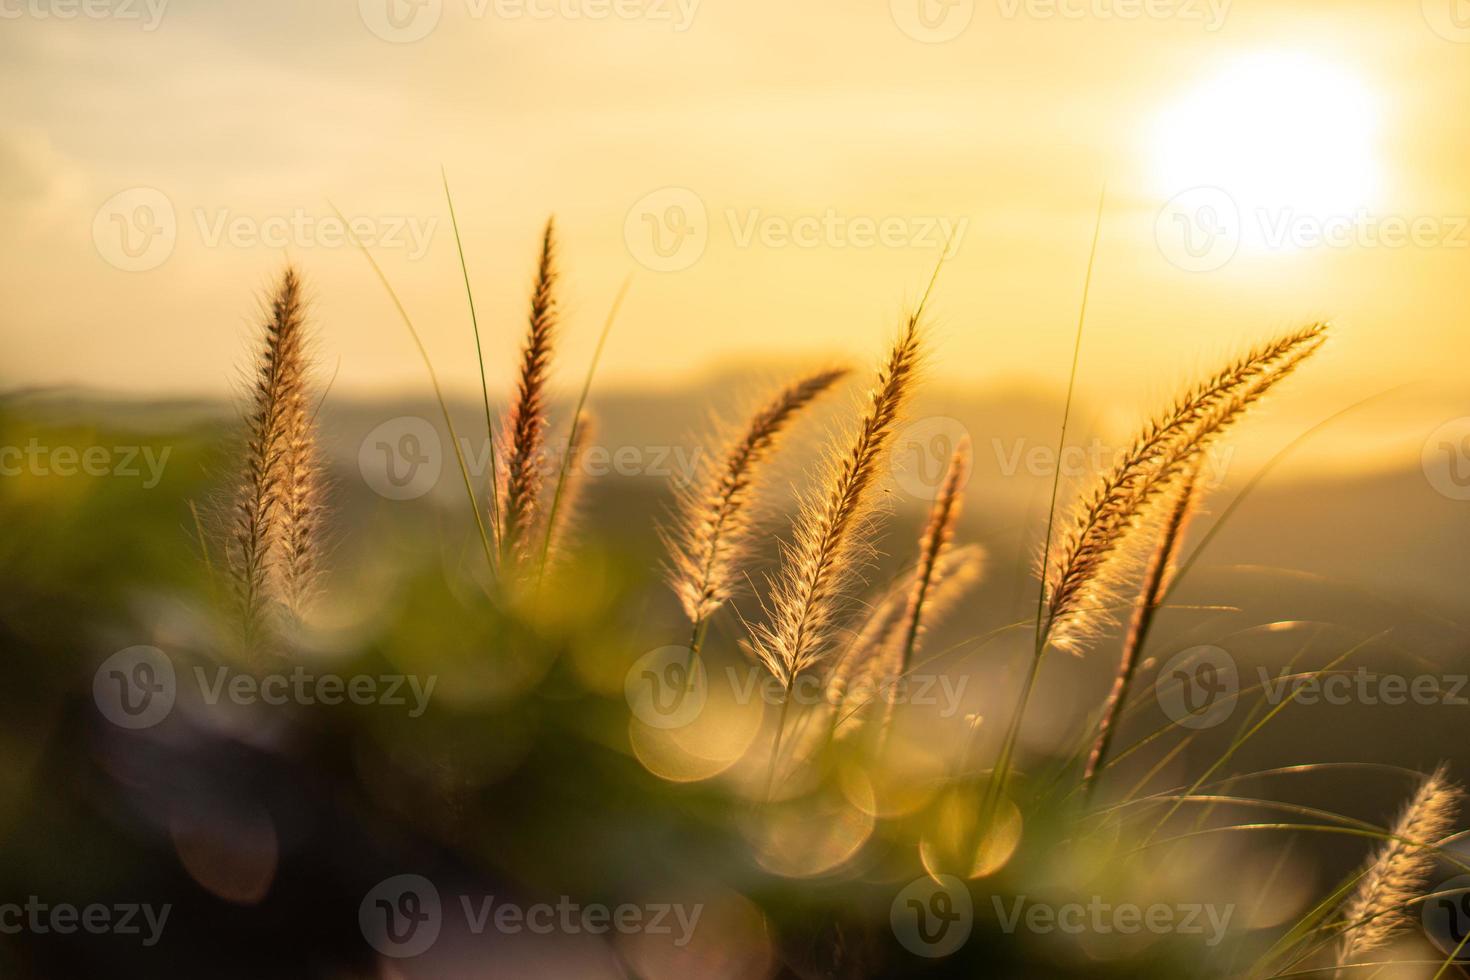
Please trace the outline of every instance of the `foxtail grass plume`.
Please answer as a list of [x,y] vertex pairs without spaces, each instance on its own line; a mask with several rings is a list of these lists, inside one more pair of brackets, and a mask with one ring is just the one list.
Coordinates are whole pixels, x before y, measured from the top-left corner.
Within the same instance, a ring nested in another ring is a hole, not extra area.
[[825,489],[804,504],[795,522],[792,541],[783,548],[782,568],[771,590],[771,620],[752,629],[752,646],[757,657],[788,690],[798,675],[821,659],[833,638],[839,607],[861,561],[873,499],[886,454],[901,413],[915,386],[921,349],[918,311],[910,318],[883,365],[852,444],[845,454],[833,460],[821,482]]
[[[859,730],[872,713],[867,710],[874,695],[887,685],[892,684],[912,668],[912,657],[918,648],[917,643],[904,662],[912,594],[921,573],[917,565],[904,580],[905,588],[893,588],[875,605],[863,625],[835,663],[827,681],[828,701],[839,708],[834,720],[839,733],[847,737]],[[934,563],[922,608],[922,623],[925,630],[941,623],[971,588],[983,578],[986,555],[984,547],[973,545],[946,548]]]
[[718,462],[692,486],[679,491],[674,529],[665,536],[671,563],[671,582],[688,618],[697,625],[704,622],[736,591],[757,525],[752,498],[764,462],[775,451],[785,430],[799,413],[849,372],[845,369],[829,369],[812,373],[787,385],[756,412],[741,435],[730,442],[718,458]]
[[947,471],[921,537],[919,560],[905,615],[905,632],[899,665],[900,673],[908,668],[924,626],[926,604],[939,583],[940,561],[951,546],[963,504],[963,489],[968,480],[971,464],[969,439],[964,437],[955,448],[948,465]]
[[1338,964],[1347,965],[1362,955],[1387,945],[1396,933],[1411,923],[1406,904],[1420,897],[1436,862],[1432,848],[1449,835],[1464,795],[1462,790],[1447,779],[1446,768],[1442,765],[1422,782],[1390,830],[1392,839],[1386,842],[1365,871],[1353,896],[1343,908],[1344,933],[1339,946]]
[[[953,542],[954,532],[963,508],[963,489],[968,481],[971,465],[969,439],[961,438],[953,451],[947,469],[920,540],[919,560],[905,613],[902,639],[897,645],[897,657],[889,673],[891,679],[901,678],[908,672],[922,633],[927,625],[925,617],[928,606],[941,582],[940,576],[944,570],[942,562]],[[882,728],[885,733],[891,722],[894,706],[891,699],[885,705]]]
[[320,575],[322,529],[326,499],[325,474],[315,426],[315,410],[304,387],[294,394],[286,425],[287,436],[282,469],[280,591],[286,608],[297,621],[301,620],[317,591]]
[[501,525],[498,531],[502,572],[513,574],[524,565],[539,515],[547,423],[548,372],[559,323],[559,313],[556,295],[558,275],[554,220],[549,219],[544,229],[541,252],[530,307],[528,331],[521,354],[516,391],[501,442],[505,452],[501,476],[503,483],[498,496]]
[[1044,569],[1047,597],[1040,636],[1058,648],[1079,652],[1083,642],[1110,620],[1108,610],[1130,569],[1125,545],[1139,526],[1147,521],[1164,492],[1177,481],[1189,461],[1224,433],[1249,407],[1294,370],[1324,343],[1327,325],[1318,322],[1254,350],[1189,391],[1145,428],[1124,456],[1079,505],[1057,551],[1056,560]]
[[1198,509],[1200,494],[1199,476],[1200,460],[1197,456],[1187,470],[1174,496],[1174,503],[1160,531],[1156,545],[1148,561],[1143,589],[1135,606],[1112,688],[1104,705],[1084,770],[1083,780],[1089,791],[1095,784],[1095,779],[1113,738],[1119,714],[1127,699],[1146,638],[1163,597],[1169,591],[1177,566],[1177,560],[1191,521]]
[[261,349],[252,375],[243,460],[227,525],[225,555],[243,633],[250,644],[258,638],[272,600],[299,616],[314,592],[317,581],[324,500],[323,475],[308,388],[307,330],[301,282],[295,268],[287,267],[267,304]]

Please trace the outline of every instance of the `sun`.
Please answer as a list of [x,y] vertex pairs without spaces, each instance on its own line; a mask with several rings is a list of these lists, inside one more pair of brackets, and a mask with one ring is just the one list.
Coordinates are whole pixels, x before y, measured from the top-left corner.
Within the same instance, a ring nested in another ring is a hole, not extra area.
[[1157,183],[1166,197],[1200,186],[1218,187],[1230,194],[1241,209],[1287,210],[1319,216],[1336,215],[1371,206],[1380,178],[1377,149],[1378,107],[1372,89],[1355,72],[1316,56],[1294,52],[1262,52],[1237,61],[1166,108],[1157,120],[1152,142]]

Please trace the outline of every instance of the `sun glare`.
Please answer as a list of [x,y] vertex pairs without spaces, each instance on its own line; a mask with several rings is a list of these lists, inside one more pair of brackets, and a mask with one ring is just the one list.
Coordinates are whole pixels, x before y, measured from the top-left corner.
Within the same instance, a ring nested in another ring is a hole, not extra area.
[[1242,209],[1288,210],[1322,216],[1370,206],[1379,178],[1377,158],[1377,108],[1373,94],[1360,77],[1338,65],[1306,54],[1274,52],[1247,57],[1183,96],[1160,115],[1154,139],[1155,164],[1160,188],[1167,197],[1193,187],[1214,186],[1228,192]]

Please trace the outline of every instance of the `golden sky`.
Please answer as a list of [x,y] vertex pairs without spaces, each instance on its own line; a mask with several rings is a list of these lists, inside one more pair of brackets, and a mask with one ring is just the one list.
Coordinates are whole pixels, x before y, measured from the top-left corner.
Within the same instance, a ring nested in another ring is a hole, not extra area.
[[313,285],[324,359],[341,366],[335,390],[354,397],[424,388],[423,370],[367,265],[331,224],[333,203],[358,225],[414,315],[449,387],[471,392],[478,382],[439,168],[451,178],[496,382],[504,380],[523,317],[539,224],[554,211],[563,234],[570,385],[619,283],[632,272],[633,288],[603,366],[606,385],[671,385],[716,365],[813,356],[869,359],[928,276],[947,230],[957,235],[934,302],[939,380],[964,387],[1064,378],[1099,191],[1108,185],[1081,380],[1092,398],[1147,405],[1240,344],[1314,317],[1340,322],[1335,352],[1303,378],[1304,399],[1323,408],[1408,380],[1448,393],[1465,388],[1470,142],[1462,100],[1470,88],[1470,5],[1464,0],[1329,3],[1312,0],[781,0],[0,0],[0,280],[5,295],[0,385],[81,384],[141,393],[223,393],[236,376],[258,292],[289,254]]

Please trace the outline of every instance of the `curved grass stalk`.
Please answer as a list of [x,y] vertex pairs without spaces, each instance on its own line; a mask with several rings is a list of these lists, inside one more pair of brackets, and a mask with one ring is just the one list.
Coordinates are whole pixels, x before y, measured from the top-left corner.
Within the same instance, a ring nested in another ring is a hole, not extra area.
[[[1295,701],[1302,688],[1293,688],[1291,695],[1275,706],[1259,721],[1243,734],[1233,739],[1219,758],[1206,769],[1184,795],[1189,796],[1196,791],[1248,741],[1267,724]],[[1335,658],[1320,670],[1311,672],[1308,676],[1315,677],[1333,668],[1377,639],[1391,632],[1391,628],[1362,641]],[[1180,804],[1176,801],[1159,821],[1146,840],[1151,840],[1179,808]]]
[[489,502],[490,525],[496,534],[500,526],[498,480],[493,416],[489,400],[487,375],[483,353],[481,334],[459,227],[445,169],[441,165],[441,174],[471,317],[481,384],[483,405],[486,425],[490,484]]
[[350,224],[336,206],[332,205],[334,211],[347,229],[347,234],[369,263],[376,277],[387,293],[409,333],[428,372],[435,397],[445,423],[460,471],[489,569],[493,577],[497,566],[494,552],[474,492],[469,470],[435,370],[421,337],[397,294],[371,254],[352,230]]
[[1085,765],[1082,780],[1085,794],[1089,799],[1096,785],[1095,778],[1114,738],[1119,714],[1127,698],[1153,622],[1174,571],[1174,566],[1191,517],[1198,504],[1198,482],[1199,468],[1197,460],[1194,468],[1186,475],[1184,484],[1177,492],[1175,502],[1149,563],[1145,584],[1137,603],[1132,622],[1124,643],[1118,671],[1098,723],[1096,735]]
[[826,479],[827,490],[808,504],[797,518],[791,546],[786,547],[780,577],[771,590],[772,615],[769,623],[756,627],[751,636],[754,654],[783,685],[781,712],[774,737],[765,799],[771,799],[792,692],[797,676],[817,663],[827,652],[845,587],[855,576],[880,466],[916,380],[921,354],[921,318],[943,263],[941,258],[923,295],[883,363],[851,447],[834,462]]
[[[975,831],[982,836],[987,832],[1006,789],[1016,745],[1029,701],[1048,643],[1049,626],[1043,627],[1043,615],[1047,604],[1050,556],[1061,477],[1061,467],[1054,474],[1042,547],[1040,583],[1038,592],[1034,646],[1031,661],[1003,740],[994,775],[987,785]],[[1057,452],[1059,459],[1064,450],[1074,397],[1087,309],[1098,247],[1106,198],[1106,184],[1099,196],[1094,228],[1084,280]],[[978,739],[978,725],[971,740]]]

